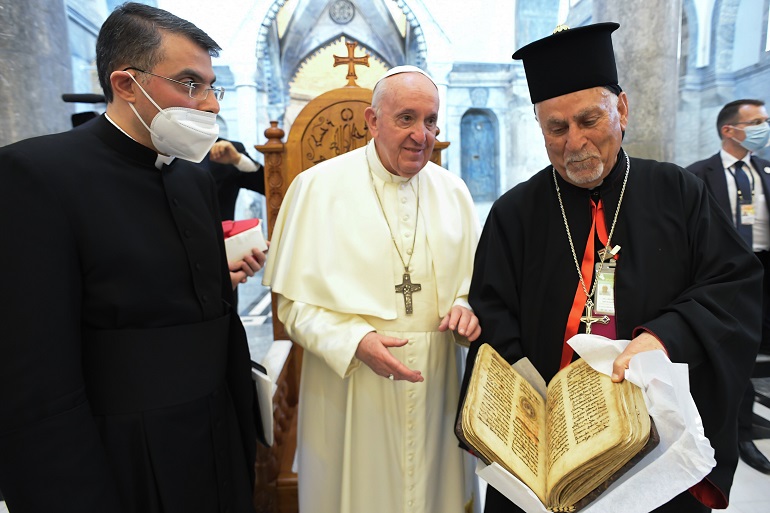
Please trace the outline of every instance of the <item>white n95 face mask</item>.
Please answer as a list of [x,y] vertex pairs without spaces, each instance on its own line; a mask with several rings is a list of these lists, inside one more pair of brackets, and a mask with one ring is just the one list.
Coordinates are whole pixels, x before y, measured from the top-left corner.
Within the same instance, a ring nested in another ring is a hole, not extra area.
[[197,163],[201,162],[208,153],[218,137],[219,131],[215,113],[182,107],[173,107],[161,109],[129,72],[131,77],[147,98],[159,111],[148,127],[131,103],[128,104],[137,117],[149,132],[154,146],[161,153]]

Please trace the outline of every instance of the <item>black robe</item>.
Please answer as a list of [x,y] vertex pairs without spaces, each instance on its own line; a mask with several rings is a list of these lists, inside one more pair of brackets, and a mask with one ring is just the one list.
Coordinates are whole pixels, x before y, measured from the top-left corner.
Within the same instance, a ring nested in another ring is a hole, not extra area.
[[0,488],[13,512],[162,512],[216,511],[251,512],[256,432],[256,407],[245,332],[236,315],[230,315],[231,286],[226,263],[214,181],[204,169],[179,159],[159,170],[155,167],[156,153],[128,138],[103,117],[69,132],[23,141],[0,149],[0,286],[2,290],[0,323]]
[[265,195],[264,169],[262,165],[253,161],[246,151],[244,145],[237,141],[230,141],[238,152],[244,155],[257,165],[257,170],[253,172],[242,172],[235,165],[218,163],[210,161],[210,154],[206,155],[200,165],[208,170],[213,176],[217,186],[220,211],[222,220],[234,220],[236,202],[240,189],[247,189]]
[[[611,245],[621,245],[615,276],[616,327],[618,339],[631,339],[643,328],[662,340],[672,361],[688,363],[691,391],[704,423],[705,433],[715,450],[717,465],[707,478],[727,499],[737,463],[736,410],[757,353],[760,329],[761,265],[740,239],[732,225],[699,180],[673,164],[631,158],[631,169]],[[549,166],[502,196],[493,204],[478,246],[469,299],[484,331],[470,349],[461,394],[463,398],[479,344],[489,343],[511,364],[526,355],[548,383],[559,368],[566,323],[578,283],[578,279]],[[616,166],[600,186],[592,190],[572,186],[556,174],[578,259],[582,259],[591,223],[590,197],[602,198],[608,232],[612,224],[625,174],[626,160],[620,155]],[[516,511],[510,502],[504,511]]]

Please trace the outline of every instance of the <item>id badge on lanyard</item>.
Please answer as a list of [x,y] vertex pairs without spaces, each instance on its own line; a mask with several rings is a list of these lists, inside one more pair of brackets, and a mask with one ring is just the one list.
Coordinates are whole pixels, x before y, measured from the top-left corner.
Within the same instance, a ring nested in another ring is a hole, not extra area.
[[615,316],[614,291],[615,274],[616,262],[613,258],[609,260],[605,262],[603,266],[599,263],[596,264],[596,270],[595,279],[597,279],[595,297],[595,306],[594,311],[599,314]]
[[755,218],[755,210],[754,206],[751,202],[747,203],[740,203],[741,219],[741,225],[753,225]]

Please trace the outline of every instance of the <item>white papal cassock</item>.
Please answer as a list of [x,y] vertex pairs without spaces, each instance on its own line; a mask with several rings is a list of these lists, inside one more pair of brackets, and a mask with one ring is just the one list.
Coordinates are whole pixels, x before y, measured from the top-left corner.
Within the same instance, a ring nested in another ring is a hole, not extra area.
[[[467,296],[479,227],[470,194],[461,179],[431,163],[410,180],[388,173],[378,158],[372,141],[368,146],[320,164],[299,175],[288,189],[274,229],[263,283],[278,293],[278,315],[292,339],[305,348],[302,366],[297,457],[300,511],[318,513],[463,512],[464,488],[462,453],[452,432],[459,391],[453,333],[437,331],[438,324],[454,303],[468,307]],[[375,330],[380,334],[409,339],[407,346],[391,349],[391,353],[408,367],[422,372],[425,382],[388,381],[355,358],[356,347],[365,334]],[[406,316],[403,295],[395,293],[395,285],[402,282],[403,267],[373,188],[377,188],[393,234],[405,261],[411,259],[412,281],[423,288],[413,294],[414,313]],[[419,215],[415,217],[419,190]]]

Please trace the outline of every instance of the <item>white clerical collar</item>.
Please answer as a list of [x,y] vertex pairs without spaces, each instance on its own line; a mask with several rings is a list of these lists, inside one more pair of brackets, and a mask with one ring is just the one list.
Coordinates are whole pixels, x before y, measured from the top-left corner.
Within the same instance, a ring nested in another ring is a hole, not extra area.
[[[157,159],[156,157],[155,167],[160,170],[164,164],[169,165],[176,157],[158,154]],[[121,132],[132,140],[138,143],[138,141],[131,136],[124,130],[113,120],[110,117],[106,112],[104,117],[114,126]]]
[[367,145],[366,150],[367,161],[369,165],[370,170],[374,176],[387,183],[400,183],[409,182],[415,175],[411,177],[405,177],[391,173],[384,167],[377,153],[375,145],[375,140],[371,139]]
[[747,154],[742,159],[738,159],[723,149],[721,149],[720,154],[724,169],[730,169],[734,164],[740,160],[744,162],[750,170],[752,168],[750,159],[751,155],[751,151],[747,151]]
[[159,154],[158,155],[155,164],[156,169],[161,169],[164,164],[169,165],[175,158],[174,156],[170,156]]

